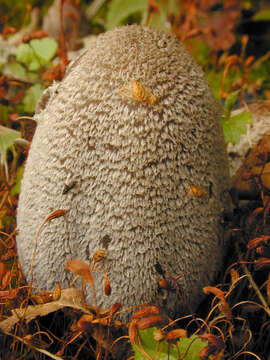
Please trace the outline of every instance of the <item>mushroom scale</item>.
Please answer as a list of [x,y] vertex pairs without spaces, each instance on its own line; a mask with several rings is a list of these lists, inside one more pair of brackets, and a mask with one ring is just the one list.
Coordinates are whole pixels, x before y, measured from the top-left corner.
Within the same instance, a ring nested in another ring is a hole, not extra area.
[[[202,287],[210,283],[221,263],[223,248],[220,220],[222,213],[229,205],[224,195],[229,186],[229,174],[225,145],[219,119],[219,109],[200,68],[178,40],[169,35],[147,27],[133,25],[118,28],[98,36],[90,48],[71,64],[63,81],[48,88],[39,102],[35,117],[38,123],[26,164],[19,202],[17,220],[18,229],[17,244],[20,263],[28,281],[31,277],[30,271],[36,234],[40,225],[49,214],[58,209],[66,209],[68,214],[45,224],[39,236],[33,271],[34,284],[44,289],[51,289],[59,282],[63,288],[69,285],[73,275],[65,269],[66,260],[79,259],[88,262],[98,249],[106,250],[107,256],[96,266],[101,269],[93,272],[98,305],[107,308],[117,301],[124,307],[146,303],[155,303],[165,308],[170,316],[195,309],[202,297]],[[108,276],[112,290],[109,297],[103,293],[103,269]],[[87,300],[93,304],[92,294],[90,286],[87,290]],[[159,287],[162,279],[166,280],[167,288]],[[121,318],[128,318],[128,313],[124,313]]]

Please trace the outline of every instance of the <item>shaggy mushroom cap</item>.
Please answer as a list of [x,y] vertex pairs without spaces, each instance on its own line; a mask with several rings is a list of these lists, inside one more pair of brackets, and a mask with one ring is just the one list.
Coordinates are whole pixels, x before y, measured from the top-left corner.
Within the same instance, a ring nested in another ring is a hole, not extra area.
[[[68,286],[73,275],[64,269],[66,261],[73,259],[89,261],[97,250],[104,249],[107,254],[96,267],[106,271],[112,290],[110,297],[103,293],[103,271],[93,271],[98,306],[107,308],[119,301],[124,307],[152,302],[164,306],[170,315],[194,309],[201,300],[202,287],[210,283],[221,262],[222,250],[222,231],[219,225],[222,212],[228,204],[224,196],[229,185],[228,167],[224,140],[219,122],[219,110],[201,70],[181,44],[173,37],[150,28],[134,25],[117,28],[99,36],[89,49],[70,65],[68,73],[62,82],[49,88],[42,97],[35,118],[38,123],[26,165],[20,195],[17,220],[19,232],[17,239],[19,258],[25,275],[29,281],[36,231],[49,214],[58,209],[67,209],[67,214],[46,224],[40,234],[34,265],[34,285],[50,290],[59,282],[63,288]],[[91,288],[87,293],[87,300],[93,304]],[[159,287],[162,279],[167,280],[168,287]]]

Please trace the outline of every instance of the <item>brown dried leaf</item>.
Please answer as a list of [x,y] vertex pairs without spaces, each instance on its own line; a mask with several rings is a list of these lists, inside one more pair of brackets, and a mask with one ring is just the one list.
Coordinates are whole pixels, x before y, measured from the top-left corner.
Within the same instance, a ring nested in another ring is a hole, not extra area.
[[56,301],[60,299],[61,297],[61,288],[60,284],[57,284],[54,290],[52,295],[53,299],[53,301]]
[[66,264],[66,269],[77,275],[81,276],[82,277],[90,283],[93,288],[94,286],[94,284],[92,276],[90,269],[89,264],[86,263],[80,260],[78,260],[74,259],[76,260],[67,261]]
[[90,313],[86,306],[83,293],[79,290],[74,288],[70,288],[62,290],[61,298],[57,301],[52,302],[40,305],[30,305],[26,308],[21,308],[13,309],[12,312],[13,315],[6,319],[0,322],[0,329],[5,332],[10,332],[15,324],[23,317],[27,323],[39,316],[44,316],[52,312],[54,312],[65,307],[69,307],[77,309],[85,313]]
[[2,262],[0,262],[0,284],[2,284],[2,280],[4,276],[6,269],[6,267],[4,263]]
[[210,346],[214,346],[216,350],[220,350],[224,348],[225,347],[224,340],[223,341],[222,337],[211,334],[204,333],[206,334],[200,335],[200,337],[201,339],[206,340],[208,341]]
[[109,280],[107,275],[105,271],[104,272],[104,292],[106,296],[110,296],[111,294],[111,288]]
[[255,262],[255,269],[257,270],[261,270],[263,268],[269,268],[270,266],[270,259],[268,258],[260,257],[262,258],[257,259]]
[[7,300],[11,300],[16,298],[18,294],[19,290],[19,288],[15,288],[17,289],[13,289],[0,291],[0,303]]
[[149,316],[150,315],[156,315],[160,314],[160,310],[158,306],[154,305],[150,306],[143,308],[139,310],[133,314],[132,319],[138,319]]
[[261,236],[254,238],[248,242],[248,246],[247,244],[248,249],[251,249],[256,247],[263,242],[266,244],[270,238],[270,236],[265,235],[261,235]]
[[12,274],[10,270],[8,269],[5,273],[2,279],[2,289],[8,288],[7,287],[10,283],[11,282]]
[[78,321],[76,326],[76,330],[83,331],[87,332],[88,331],[90,330],[92,326],[92,322],[94,319],[94,315],[92,314],[85,314],[81,316],[81,317]]
[[107,254],[107,250],[103,249],[100,249],[96,251],[93,257],[94,263],[97,263],[101,261],[105,258],[106,258]]
[[187,331],[184,329],[174,329],[169,332],[166,337],[165,340],[172,343],[176,343],[177,342],[179,338],[186,338],[187,336]]
[[137,325],[138,321],[136,318],[134,321],[133,319],[129,325],[128,330],[129,337],[131,344],[135,345],[136,344],[136,340],[138,336],[138,330]]
[[239,274],[237,270],[233,269],[231,269],[230,273],[231,277],[231,281],[233,285],[236,281],[238,281],[239,277]]
[[225,298],[224,293],[223,291],[215,287],[209,286],[207,286],[203,288],[203,292],[206,294],[210,294],[210,293],[214,295],[220,300],[223,302],[226,302]]
[[267,291],[268,303],[270,300],[270,273],[268,274],[267,285]]
[[138,329],[143,330],[147,329],[151,327],[157,326],[163,326],[168,323],[167,319],[166,319],[160,315],[152,315],[138,320],[137,325]]
[[56,210],[52,213],[49,215],[48,216],[44,222],[45,223],[46,223],[56,218],[62,217],[62,216],[66,215],[67,211],[68,210],[61,209],[57,209],[59,210]]
[[224,314],[227,319],[230,320],[232,319],[232,312],[230,307],[228,303],[226,301],[224,302],[220,302],[219,307],[220,311]]

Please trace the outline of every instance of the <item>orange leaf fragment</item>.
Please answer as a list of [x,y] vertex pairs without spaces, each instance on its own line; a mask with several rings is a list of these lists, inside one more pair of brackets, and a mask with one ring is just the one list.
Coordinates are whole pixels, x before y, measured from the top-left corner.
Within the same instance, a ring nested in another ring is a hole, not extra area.
[[270,273],[268,274],[267,285],[267,291],[268,303],[270,300]]
[[237,270],[233,269],[230,271],[231,279],[232,284],[233,284],[237,281],[238,281],[239,278],[239,274]]
[[167,322],[167,320],[163,317],[160,315],[151,315],[153,316],[146,317],[139,320],[138,319],[137,326],[140,330],[144,330],[155,326],[162,326],[166,324]]
[[255,238],[249,241],[247,246],[249,250],[250,249],[256,247],[263,242],[266,243],[267,243],[270,238],[270,236],[265,235],[261,235],[261,236]]
[[270,265],[270,259],[268,258],[261,257],[260,259],[259,257],[259,259],[255,261],[255,269],[258,270],[263,268],[264,267],[269,267]]
[[66,215],[67,211],[68,210],[61,209],[57,209],[59,210],[56,210],[52,213],[49,215],[48,216],[44,222],[45,223],[46,223],[56,218],[62,217],[62,216]]
[[223,302],[226,302],[225,298],[224,293],[223,291],[215,287],[209,286],[207,286],[203,288],[203,292],[206,294],[210,294],[211,293],[217,297],[217,298]]
[[151,315],[156,315],[160,314],[160,310],[158,306],[152,305],[154,306],[149,306],[141,309],[139,310],[133,314],[132,319],[138,319]]
[[76,260],[71,260],[66,262],[66,269],[77,275],[81,276],[82,277],[90,283],[93,288],[94,286],[94,284],[92,276],[90,269],[89,264],[86,263],[80,260],[78,260],[74,259]]
[[106,296],[110,296],[111,294],[111,288],[109,280],[107,275],[105,271],[104,272],[104,292]]
[[92,325],[92,321],[94,320],[94,315],[92,314],[83,314],[79,320],[78,319],[77,326],[77,330],[82,331],[88,331],[90,330]]
[[135,319],[134,320],[133,319],[129,325],[128,332],[128,333],[131,344],[136,344],[136,340],[138,335],[138,330],[137,325],[138,321],[139,320]]
[[187,331],[184,329],[174,329],[169,332],[166,337],[165,340],[172,343],[176,343],[179,338],[186,338],[187,336]]
[[10,283],[12,276],[12,274],[10,270],[8,269],[5,273],[2,279],[2,289],[5,289]]

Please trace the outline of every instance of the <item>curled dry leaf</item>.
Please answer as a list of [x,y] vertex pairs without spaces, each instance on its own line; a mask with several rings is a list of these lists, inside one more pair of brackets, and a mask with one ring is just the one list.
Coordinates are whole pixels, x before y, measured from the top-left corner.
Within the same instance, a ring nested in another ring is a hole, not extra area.
[[231,269],[230,273],[231,277],[231,281],[233,285],[236,281],[238,281],[239,277],[239,274],[237,270],[233,269]]
[[193,185],[189,185],[188,188],[188,195],[191,197],[195,197],[200,198],[206,195],[206,191],[203,189],[197,186]]
[[19,288],[15,288],[17,289],[13,289],[0,291],[0,303],[8,300],[12,300],[16,298],[18,294],[19,290]]
[[186,338],[187,336],[187,331],[183,329],[173,329],[175,330],[171,330],[167,335],[165,339],[166,341],[171,343],[175,343],[177,342],[179,338]]
[[128,333],[131,344],[136,344],[136,340],[138,335],[138,329],[137,325],[138,321],[139,320],[135,319],[134,320],[133,319],[129,325],[128,332]]
[[107,275],[105,271],[104,272],[104,292],[106,296],[110,296],[111,294],[111,288],[109,280]]
[[247,244],[248,249],[256,248],[257,246],[263,242],[266,244],[270,238],[270,236],[266,235],[262,235],[260,236],[255,238],[249,241],[248,246]]
[[2,283],[2,280],[4,276],[6,269],[6,267],[4,263],[2,262],[0,262],[0,283]]
[[139,102],[147,103],[147,104],[152,106],[156,104],[158,100],[158,98],[154,95],[151,92],[146,86],[142,85],[139,81],[135,80],[134,80],[129,83],[118,90],[118,92],[121,96],[125,97],[130,98]]
[[141,320],[136,319],[134,320],[138,320],[137,325],[138,329],[143,330],[147,329],[151,327],[157,326],[163,326],[167,324],[168,323],[167,319],[166,319],[160,315],[153,315],[140,319]]
[[48,222],[56,218],[62,217],[62,216],[66,215],[67,211],[68,210],[61,209],[57,209],[59,210],[56,210],[47,217],[44,223]]
[[110,310],[109,315],[109,317],[110,323],[113,317],[116,313],[116,312],[120,310],[122,306],[121,303],[117,302],[113,304]]
[[153,305],[151,306],[150,306],[143,308],[139,310],[133,314],[132,319],[138,319],[151,315],[156,315],[160,314],[160,310],[158,306]]
[[93,257],[94,264],[95,263],[97,263],[101,261],[105,258],[106,258],[107,254],[107,250],[103,249],[100,249],[96,251]]
[[255,262],[255,269],[257,270],[261,270],[263,268],[269,268],[270,266],[270,259],[268,258],[260,257],[262,258],[257,259]]
[[232,313],[231,309],[229,305],[226,301],[221,301],[219,304],[219,308],[220,310],[225,316],[228,320],[231,320],[232,318]]
[[59,283],[55,288],[52,295],[53,299],[53,301],[56,301],[60,299],[61,295],[61,287]]
[[9,285],[11,281],[12,275],[11,271],[8,269],[4,275],[2,279],[2,289],[6,289],[8,285]]
[[21,308],[13,309],[12,312],[13,315],[6,319],[0,322],[0,329],[5,332],[10,332],[15,324],[23,318],[24,318],[27,323],[39,316],[44,316],[52,312],[54,312],[65,307],[69,307],[77,309],[83,312],[88,314],[90,313],[87,307],[86,308],[83,292],[77,289],[73,288],[63,289],[61,293],[61,298],[57,301],[39,305],[30,305],[26,308]]
[[267,294],[268,302],[270,302],[270,274],[269,272],[268,276],[266,288],[267,288],[266,291],[267,289]]
[[215,287],[209,286],[207,286],[203,288],[203,292],[206,294],[210,294],[210,293],[214,295],[220,300],[223,302],[225,302],[225,298],[224,293],[223,291]]
[[155,341],[159,342],[165,339],[166,335],[166,332],[164,330],[157,328],[155,330],[154,328],[153,337]]
[[201,339],[206,340],[208,341],[210,346],[214,346],[216,350],[220,350],[224,348],[225,346],[224,339],[223,341],[222,337],[211,334],[206,334],[208,333],[200,335],[200,337]]
[[76,330],[83,331],[87,332],[88,331],[90,330],[92,325],[92,321],[94,320],[94,315],[92,314],[85,314],[81,316],[81,317],[78,321],[76,325]]
[[71,260],[66,262],[66,269],[77,275],[81,276],[82,277],[86,280],[94,287],[94,284],[92,276],[89,265],[86,263],[80,260],[78,260],[74,259],[76,260]]

